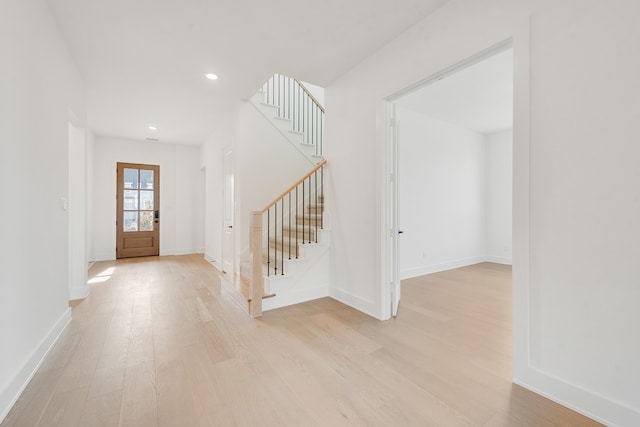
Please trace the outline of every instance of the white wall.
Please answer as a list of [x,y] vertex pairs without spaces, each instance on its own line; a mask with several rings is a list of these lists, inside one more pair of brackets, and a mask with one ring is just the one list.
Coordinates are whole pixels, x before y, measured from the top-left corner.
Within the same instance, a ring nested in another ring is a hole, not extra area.
[[68,197],[68,113],[73,110],[81,123],[85,122],[85,94],[81,78],[46,5],[41,0],[5,0],[0,3],[0,126],[0,184],[2,199],[0,213],[0,340],[0,421],[4,417],[50,346],[70,319],[68,261],[68,215],[62,208],[61,199]]
[[513,145],[513,130],[499,132],[486,135],[486,254],[489,261],[507,264],[512,264],[512,167]]
[[399,263],[401,279],[485,261],[486,257],[486,226],[485,137],[481,134],[402,108],[397,108],[398,156],[399,228],[404,232],[400,238]]
[[115,259],[116,236],[116,162],[151,164],[160,165],[160,255],[177,255],[204,252],[204,182],[201,169],[200,147],[196,146],[126,140],[96,135],[94,143],[93,169],[94,173],[93,199],[94,203],[94,232],[96,260],[108,260]]
[[640,109],[640,56],[634,54],[640,33],[637,23],[640,5],[636,0],[600,2],[537,0],[452,0],[326,88],[327,109],[325,154],[331,165],[328,171],[332,193],[332,296],[383,319],[389,315],[388,292],[382,270],[388,261],[381,259],[383,235],[384,98],[512,36],[514,55],[514,249],[514,380],[613,425],[640,425],[640,364],[640,313],[638,309],[640,269],[640,198],[638,194],[640,145],[636,143],[640,128],[637,116]]

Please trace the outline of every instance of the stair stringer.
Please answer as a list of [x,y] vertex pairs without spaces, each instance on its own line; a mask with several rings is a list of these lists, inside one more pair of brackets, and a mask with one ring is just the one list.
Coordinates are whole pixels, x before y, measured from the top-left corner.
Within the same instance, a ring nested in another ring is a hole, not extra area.
[[329,296],[330,291],[329,284],[330,276],[329,272],[330,230],[318,230],[319,236],[319,243],[304,244],[304,258],[293,260],[285,260],[285,275],[276,277],[263,277],[264,288],[276,296],[262,300],[262,312]]
[[302,155],[309,161],[311,165],[315,165],[324,159],[324,157],[316,155],[316,146],[304,143],[303,133],[293,131],[292,121],[289,119],[278,117],[279,107],[272,104],[268,104],[264,102],[265,95],[263,91],[259,91],[251,97],[250,102]]

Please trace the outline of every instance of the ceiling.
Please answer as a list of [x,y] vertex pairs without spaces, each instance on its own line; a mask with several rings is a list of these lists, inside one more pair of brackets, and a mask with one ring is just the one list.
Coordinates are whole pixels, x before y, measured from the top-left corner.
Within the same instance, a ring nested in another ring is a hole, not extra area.
[[513,127],[513,50],[509,49],[473,65],[456,72],[405,96],[396,102],[398,106],[483,134],[489,134]]
[[[47,0],[87,84],[89,127],[97,134],[136,139],[157,138],[165,142],[200,144],[213,132],[235,101],[249,98],[262,83],[275,72],[289,75],[324,87],[373,52],[443,4],[447,0],[232,0]],[[211,82],[204,77],[204,73],[216,73],[220,79]],[[157,131],[150,131],[147,126],[157,126]]]

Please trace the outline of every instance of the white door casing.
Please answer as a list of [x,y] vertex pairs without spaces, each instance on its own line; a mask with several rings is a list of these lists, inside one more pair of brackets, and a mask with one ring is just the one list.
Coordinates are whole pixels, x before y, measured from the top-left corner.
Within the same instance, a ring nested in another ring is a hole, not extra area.
[[233,149],[230,147],[224,149],[223,158],[223,228],[222,233],[223,237],[222,252],[222,271],[233,275],[234,269],[234,185],[233,162]]

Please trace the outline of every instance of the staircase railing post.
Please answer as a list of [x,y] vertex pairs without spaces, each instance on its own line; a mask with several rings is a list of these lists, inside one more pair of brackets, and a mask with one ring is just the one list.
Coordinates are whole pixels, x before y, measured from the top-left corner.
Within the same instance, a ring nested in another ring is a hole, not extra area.
[[251,273],[248,296],[249,304],[249,313],[252,317],[261,316],[262,314],[263,283],[262,260],[263,255],[262,232],[263,213],[260,211],[251,212],[250,225],[250,257]]

